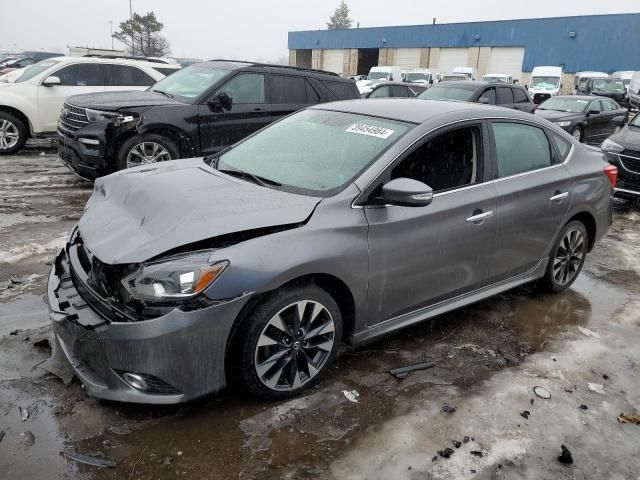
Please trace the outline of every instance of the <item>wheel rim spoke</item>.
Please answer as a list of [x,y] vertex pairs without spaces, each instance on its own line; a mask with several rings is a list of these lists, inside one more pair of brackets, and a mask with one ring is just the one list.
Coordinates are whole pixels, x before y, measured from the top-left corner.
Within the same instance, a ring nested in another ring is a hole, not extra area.
[[566,233],[559,245],[553,262],[552,269],[553,276],[558,284],[565,285],[574,279],[579,271],[584,256],[585,248],[585,238],[582,232],[576,229],[572,229]]

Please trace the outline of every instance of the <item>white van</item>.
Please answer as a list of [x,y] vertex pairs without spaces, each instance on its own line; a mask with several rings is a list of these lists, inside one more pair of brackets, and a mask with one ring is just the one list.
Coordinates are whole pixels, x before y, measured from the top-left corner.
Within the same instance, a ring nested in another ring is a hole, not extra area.
[[620,79],[624,82],[625,88],[628,94],[629,89],[629,86],[634,73],[636,73],[633,71],[616,71],[610,76],[613,78]]
[[529,93],[533,98],[535,104],[539,104],[551,97],[559,95],[562,88],[562,75],[563,71],[562,67],[554,66],[540,66],[533,68],[528,88]]
[[475,80],[476,76],[475,73],[475,69],[472,67],[455,67],[452,73],[455,74],[462,74],[466,76],[468,81],[469,80]]
[[361,80],[356,82],[356,85],[359,90],[360,94],[365,94],[371,92],[375,84],[387,81],[392,81],[401,82],[403,78],[401,66],[376,66],[371,68],[366,80]]
[[434,74],[428,69],[419,68],[410,70],[405,74],[404,81],[408,83],[412,83],[422,85],[427,87],[435,83]]
[[511,75],[505,74],[497,74],[493,73],[495,74],[487,74],[482,77],[483,82],[484,81],[493,82],[506,83],[510,84],[514,83],[514,81]]
[[574,79],[573,89],[572,93],[577,94],[581,86],[586,86],[586,84],[590,78],[599,78],[608,77],[608,73],[593,71],[583,71],[579,72],[576,72]]
[[640,109],[640,70],[633,73],[628,90],[629,109]]

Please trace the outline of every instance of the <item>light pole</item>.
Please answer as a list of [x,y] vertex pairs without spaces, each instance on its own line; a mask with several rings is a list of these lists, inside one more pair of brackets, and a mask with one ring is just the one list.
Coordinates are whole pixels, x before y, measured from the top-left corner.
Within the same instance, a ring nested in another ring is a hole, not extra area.
[[111,50],[114,50],[114,46],[113,31],[113,20],[110,20],[108,23],[110,24],[110,28],[111,46]]
[[132,52],[132,56],[135,56],[135,52],[134,33],[133,14],[132,11],[132,0],[129,0],[130,8],[130,12],[131,32]]

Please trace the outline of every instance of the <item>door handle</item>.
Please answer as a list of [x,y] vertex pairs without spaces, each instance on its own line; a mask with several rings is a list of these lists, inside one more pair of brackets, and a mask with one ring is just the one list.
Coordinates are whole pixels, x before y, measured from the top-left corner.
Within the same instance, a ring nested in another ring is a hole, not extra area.
[[569,192],[564,192],[562,193],[558,191],[556,191],[553,196],[551,196],[549,200],[553,202],[560,203],[569,196]]
[[472,216],[467,218],[466,221],[470,223],[473,223],[477,225],[483,224],[485,220],[493,216],[493,211],[490,211],[484,212],[480,210],[475,210],[477,211],[474,211]]

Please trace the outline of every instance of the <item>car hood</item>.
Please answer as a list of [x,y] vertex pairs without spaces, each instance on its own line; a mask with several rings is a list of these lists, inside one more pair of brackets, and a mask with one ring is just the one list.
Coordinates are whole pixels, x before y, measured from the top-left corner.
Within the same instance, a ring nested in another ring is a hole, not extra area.
[[616,133],[609,137],[613,141],[621,145],[627,149],[631,150],[640,151],[640,127],[626,126],[620,130]]
[[96,180],[94,191],[78,224],[79,231],[87,248],[101,261],[108,264],[139,263],[179,247],[227,234],[300,223],[308,219],[321,199],[284,192],[264,187],[239,179],[227,176],[207,166],[201,158],[178,160],[128,169]]
[[90,93],[72,96],[67,99],[67,102],[76,106],[90,108],[100,110],[114,111],[123,108],[148,107],[170,105],[184,105],[184,103],[174,99],[169,98],[162,94],[148,90],[144,91],[120,91],[97,93]]
[[546,119],[552,122],[564,121],[571,120],[581,119],[584,115],[583,113],[575,113],[563,112],[551,110],[544,110],[538,109],[535,111],[535,115]]

